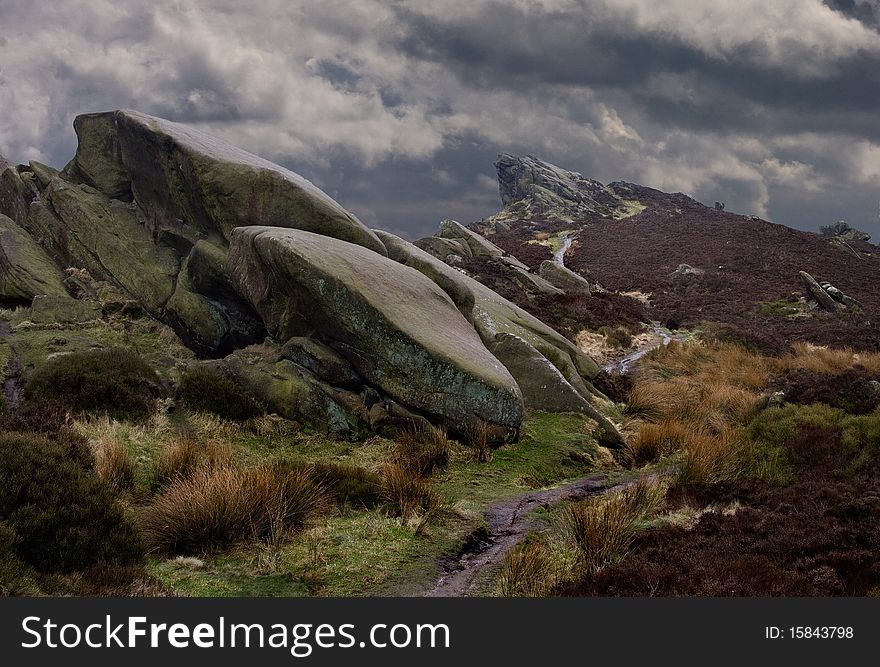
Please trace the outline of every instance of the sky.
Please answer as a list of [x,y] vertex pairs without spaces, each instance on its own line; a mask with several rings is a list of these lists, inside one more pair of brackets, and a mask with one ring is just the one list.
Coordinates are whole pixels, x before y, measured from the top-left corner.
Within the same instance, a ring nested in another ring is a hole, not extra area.
[[76,141],[71,120],[80,113],[127,107],[196,126],[303,174],[370,225],[413,238],[431,234],[445,217],[470,223],[501,208],[493,162],[498,153],[530,154],[604,182],[623,180],[690,195],[708,204],[723,200],[729,210],[812,231],[840,218],[880,239],[880,0],[431,0],[265,0],[261,2],[160,0],[67,0],[43,4],[27,0],[0,0],[0,154],[17,163],[33,159],[61,167],[74,155]]

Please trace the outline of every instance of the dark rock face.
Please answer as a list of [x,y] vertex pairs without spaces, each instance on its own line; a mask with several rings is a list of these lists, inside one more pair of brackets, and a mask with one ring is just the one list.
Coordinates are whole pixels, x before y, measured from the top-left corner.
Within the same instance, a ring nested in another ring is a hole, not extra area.
[[3,300],[10,303],[29,302],[37,295],[67,296],[67,292],[60,269],[26,231],[17,225],[9,218],[0,213],[0,294]]
[[566,170],[531,156],[519,157],[508,154],[500,154],[496,160],[495,165],[498,175],[501,200],[506,208],[517,204],[532,215],[572,220],[597,212],[609,212],[620,205],[620,198],[605,188],[602,183],[587,178],[576,172]]

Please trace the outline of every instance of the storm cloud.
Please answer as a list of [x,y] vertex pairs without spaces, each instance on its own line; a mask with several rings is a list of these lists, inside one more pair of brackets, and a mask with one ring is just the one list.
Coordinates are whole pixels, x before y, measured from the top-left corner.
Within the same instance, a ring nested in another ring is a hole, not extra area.
[[77,113],[127,107],[192,124],[301,172],[370,224],[412,237],[428,234],[444,216],[473,221],[500,208],[492,162],[498,151],[533,154],[601,181],[624,180],[689,194],[704,202],[724,201],[729,209],[809,230],[841,218],[880,237],[880,32],[880,9],[876,0],[668,0],[661,4],[637,0],[453,0],[381,2],[376,0],[270,1],[254,5],[226,0],[208,2],[72,0],[56,3],[0,0],[0,153],[17,162],[35,159],[61,167],[76,148],[71,122]]

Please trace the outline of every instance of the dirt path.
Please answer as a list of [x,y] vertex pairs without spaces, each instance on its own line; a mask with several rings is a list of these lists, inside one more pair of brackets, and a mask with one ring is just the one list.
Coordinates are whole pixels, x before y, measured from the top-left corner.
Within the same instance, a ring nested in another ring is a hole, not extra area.
[[603,365],[603,370],[608,373],[616,373],[625,374],[630,370],[630,366],[652,351],[661,347],[667,346],[670,342],[686,340],[686,336],[682,334],[668,332],[661,327],[657,326],[652,326],[651,331],[655,337],[652,341],[639,347],[621,358],[608,362]]
[[496,503],[485,512],[487,528],[476,531],[465,542],[459,554],[441,561],[441,573],[434,586],[422,595],[429,597],[461,597],[475,593],[478,578],[487,568],[500,564],[509,550],[525,538],[526,534],[538,527],[538,521],[530,516],[535,509],[554,505],[561,502],[578,500],[624,488],[640,481],[659,478],[659,473],[654,473],[616,484],[610,484],[606,474],[594,474],[560,487],[532,492]]
[[[17,352],[14,347],[10,344],[10,358],[5,369],[3,369],[4,380],[3,383],[3,393],[7,408],[12,415],[16,414],[20,405],[21,383],[21,361]],[[11,333],[11,329],[8,321],[0,320],[0,339],[5,339],[9,337]]]

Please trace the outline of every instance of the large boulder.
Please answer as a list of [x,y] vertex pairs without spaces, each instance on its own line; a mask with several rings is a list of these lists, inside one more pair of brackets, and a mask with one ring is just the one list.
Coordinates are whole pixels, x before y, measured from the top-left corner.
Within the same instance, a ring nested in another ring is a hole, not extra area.
[[251,225],[294,227],[345,240],[385,254],[381,241],[354,216],[310,182],[295,173],[196,129],[134,111],[121,110],[77,116],[74,123],[79,143],[75,157],[65,170],[67,178],[93,186],[109,197],[125,201],[135,200],[158,235],[165,236],[170,244],[190,245],[200,238],[229,240],[232,228]]
[[369,425],[369,411],[357,395],[351,392],[333,388],[296,363],[284,358],[278,346],[270,344],[259,344],[240,349],[222,359],[200,362],[232,378],[244,387],[271,412],[297,421],[313,429],[339,437],[357,437],[365,433]]
[[284,344],[281,349],[282,356],[298,364],[333,386],[342,387],[351,389],[360,388],[363,382],[350,365],[340,354],[331,348],[315,340],[305,337],[293,337]]
[[518,336],[506,333],[498,333],[490,347],[491,352],[506,366],[516,380],[522,393],[525,406],[531,408],[548,412],[578,412],[586,415],[595,420],[604,433],[604,445],[622,447],[625,443],[614,425],[565,379],[560,371],[543,355],[530,344]]
[[140,302],[146,310],[158,317],[174,289],[175,278],[179,270],[179,262],[172,249],[156,244],[148,229],[144,226],[141,213],[135,205],[110,198],[89,186],[72,184],[56,177],[52,179],[46,191],[46,197],[57,217],[59,233],[56,237],[58,245],[51,248],[52,255],[69,260],[69,265],[85,268],[96,278],[117,283]]
[[420,272],[361,246],[306,231],[265,227],[244,227],[233,230],[229,261],[230,271],[238,288],[260,314],[270,335],[280,344],[295,336],[311,336],[331,344],[354,368],[361,377],[403,405],[443,421],[459,432],[466,432],[482,420],[507,437],[514,437],[522,418],[523,404],[518,386],[504,366],[486,348],[475,331],[444,290]]
[[152,316],[171,325],[184,342],[201,356],[219,356],[263,339],[266,331],[254,310],[235,290],[225,264],[231,230],[237,226],[264,225],[299,228],[348,241],[384,255],[386,251],[375,234],[331,198],[297,174],[194,129],[130,110],[81,115],[73,121],[79,142],[74,159],[60,172],[37,162],[15,167],[5,164],[0,171],[0,211],[21,226],[58,266],[86,269],[92,276],[126,290]]
[[504,251],[484,237],[453,220],[445,220],[441,222],[440,228],[437,237],[452,240],[458,240],[466,245],[471,256],[479,257],[480,256],[501,259],[504,255]]
[[[449,294],[455,303],[469,307],[474,326],[486,344],[491,345],[497,333],[508,333],[518,336],[536,348],[556,366],[570,382],[583,385],[583,378],[593,379],[601,372],[597,364],[566,338],[530,314],[476,280],[439,260],[408,242],[390,233],[376,230],[386,247],[391,258],[423,273]],[[587,389],[588,394],[599,395],[595,390]]]
[[0,213],[14,220],[17,224],[22,225],[28,216],[30,204],[37,198],[38,189],[33,177],[27,172],[20,174],[17,168],[7,163],[7,167],[0,168]]
[[67,294],[60,269],[26,231],[17,225],[12,219],[0,214],[0,300],[7,302],[29,302],[37,295],[45,295],[62,296]]
[[227,269],[228,248],[201,239],[194,246],[184,261],[176,283],[174,293],[166,304],[165,317],[189,348],[205,356],[227,352],[264,338],[266,330],[259,317],[249,304],[237,293]]
[[844,309],[844,305],[836,300],[829,294],[822,287],[809,273],[800,270],[799,275],[806,288],[809,295],[814,298],[821,307],[832,312]]
[[579,274],[564,266],[551,260],[544,260],[540,266],[539,272],[542,277],[558,288],[569,294],[575,294],[590,295],[591,292],[589,282]]

